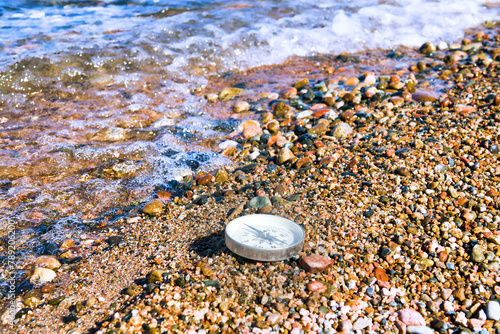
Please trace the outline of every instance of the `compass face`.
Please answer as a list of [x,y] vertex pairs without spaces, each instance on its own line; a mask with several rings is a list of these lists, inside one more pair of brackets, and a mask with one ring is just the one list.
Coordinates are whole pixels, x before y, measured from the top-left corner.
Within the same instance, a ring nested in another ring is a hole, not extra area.
[[253,224],[248,226],[244,225],[232,236],[235,240],[250,247],[271,250],[286,247],[294,243],[295,237],[293,233],[288,229],[281,227],[271,226],[263,224]]
[[301,226],[292,221],[278,216],[268,215],[250,215],[235,219],[226,225],[226,244],[230,250],[239,255],[248,258],[261,261],[273,261],[286,259],[301,251],[305,234]]

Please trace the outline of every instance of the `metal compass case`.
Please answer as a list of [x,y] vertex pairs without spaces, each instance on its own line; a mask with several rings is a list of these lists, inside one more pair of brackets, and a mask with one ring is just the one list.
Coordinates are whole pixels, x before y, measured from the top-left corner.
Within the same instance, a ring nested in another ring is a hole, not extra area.
[[305,233],[302,227],[296,223],[288,219],[282,217],[271,215],[256,214],[254,215],[249,215],[238,218],[228,223],[225,229],[225,239],[226,245],[230,250],[236,254],[249,259],[260,261],[276,261],[288,259],[301,251],[304,241]]

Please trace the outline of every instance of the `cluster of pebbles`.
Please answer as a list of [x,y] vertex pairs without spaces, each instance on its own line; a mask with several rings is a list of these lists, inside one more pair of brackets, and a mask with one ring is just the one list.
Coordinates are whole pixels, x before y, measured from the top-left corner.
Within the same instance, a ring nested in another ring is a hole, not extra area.
[[[387,76],[369,72],[333,80],[316,77],[299,80],[283,91],[267,94],[261,100],[267,107],[255,109],[256,101],[239,97],[243,89],[229,86],[216,94],[208,94],[206,99],[231,104],[235,113],[252,115],[220,145],[220,152],[232,158],[237,165],[168,184],[164,189],[156,189],[156,198],[111,224],[96,225],[96,230],[62,245],[53,245],[52,254],[39,257],[26,269],[29,274],[17,287],[16,319],[12,325],[5,321],[4,328],[19,332],[37,330],[77,332],[90,330],[100,333],[328,333],[356,331],[406,333],[500,333],[500,206],[499,187],[500,95],[499,78],[500,32],[494,24],[456,45],[423,44],[419,60]],[[224,224],[236,217],[257,212],[284,216],[304,226],[307,237],[299,259],[276,262],[254,262],[237,256],[224,247]]]

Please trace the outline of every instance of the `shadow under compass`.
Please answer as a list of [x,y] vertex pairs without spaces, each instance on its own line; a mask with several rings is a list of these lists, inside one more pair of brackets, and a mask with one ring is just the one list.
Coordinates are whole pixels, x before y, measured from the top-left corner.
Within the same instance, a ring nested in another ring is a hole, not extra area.
[[223,231],[219,232],[215,232],[203,237],[197,239],[189,245],[189,249],[193,251],[198,255],[202,257],[207,257],[216,255],[220,255],[223,253],[229,254],[233,256],[239,264],[254,264],[260,261],[257,261],[245,258],[231,252],[227,247],[225,243],[225,239]]
[[226,247],[225,242],[223,230],[219,232],[215,232],[203,237],[197,239],[189,245],[189,249],[193,251],[200,256],[204,257],[207,256],[219,255],[223,252],[229,252],[229,249]]
[[201,237],[192,242],[189,246],[189,250],[194,251],[198,255],[202,257],[208,257],[216,255],[220,255],[224,253],[234,256],[235,260],[241,265],[249,264],[251,265],[259,263],[270,264],[280,262],[289,265],[293,267],[297,265],[297,259],[290,258],[285,260],[277,261],[258,261],[246,258],[239,255],[235,254],[228,249],[225,242],[224,230],[219,232],[214,232],[206,236]]

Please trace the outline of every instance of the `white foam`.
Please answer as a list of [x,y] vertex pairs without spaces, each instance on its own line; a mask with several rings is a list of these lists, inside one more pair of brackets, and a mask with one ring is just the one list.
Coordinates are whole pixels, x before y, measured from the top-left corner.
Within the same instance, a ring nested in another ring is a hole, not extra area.
[[[415,0],[411,1],[397,0],[382,2],[375,0],[360,0],[347,2],[336,0],[320,0],[306,4],[301,1],[291,1],[275,6],[272,1],[262,1],[242,10],[230,9],[212,1],[201,1],[198,8],[165,18],[140,17],[139,14],[153,13],[172,6],[171,1],[142,1],[143,5],[117,6],[110,1],[105,1],[106,6],[74,6],[63,8],[55,6],[22,8],[14,12],[5,11],[0,21],[5,29],[0,29],[0,37],[7,49],[21,56],[44,56],[79,49],[107,50],[119,45],[123,49],[128,50],[135,60],[140,61],[155,59],[172,71],[184,71],[188,68],[215,65],[220,69],[249,68],[260,65],[280,63],[292,55],[304,56],[319,53],[335,53],[355,51],[367,48],[390,48],[398,45],[417,46],[426,41],[453,41],[462,36],[464,29],[498,17],[497,10],[488,10],[482,5],[487,1],[473,0]],[[138,79],[129,72],[126,77],[115,76],[116,82],[129,83]],[[35,47],[8,47],[21,39],[33,42]],[[0,64],[13,63],[12,55],[4,51],[0,56]],[[40,36],[53,39],[48,49]],[[97,63],[104,60],[93,59]]]

